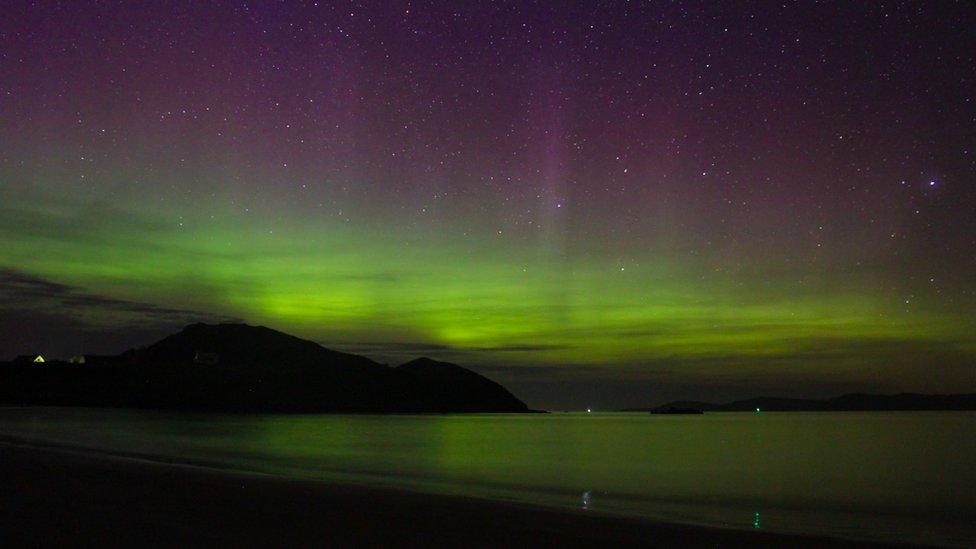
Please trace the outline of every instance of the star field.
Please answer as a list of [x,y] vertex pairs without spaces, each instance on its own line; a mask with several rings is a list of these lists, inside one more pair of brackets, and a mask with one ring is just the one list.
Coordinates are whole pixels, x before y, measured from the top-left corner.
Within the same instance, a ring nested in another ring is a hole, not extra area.
[[732,398],[770,392],[825,397],[844,390],[957,392],[976,389],[976,10],[967,2],[890,2],[850,5],[781,2],[716,6],[709,2],[376,2],[11,3],[0,25],[0,293],[3,354],[110,352],[147,342],[186,321],[236,319],[272,327],[393,363],[422,354],[463,363],[505,382],[534,407],[618,406],[679,398]]

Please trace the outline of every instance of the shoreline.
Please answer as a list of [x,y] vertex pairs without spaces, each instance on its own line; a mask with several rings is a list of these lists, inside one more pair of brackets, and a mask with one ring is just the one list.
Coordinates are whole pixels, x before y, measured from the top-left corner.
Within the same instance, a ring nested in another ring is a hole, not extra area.
[[890,545],[817,536],[689,525],[463,496],[426,494],[403,489],[370,487],[215,468],[207,465],[175,463],[7,440],[0,440],[0,501],[0,541],[6,547],[34,546],[133,545],[299,546],[522,546],[592,546],[596,545],[710,547],[884,547]]

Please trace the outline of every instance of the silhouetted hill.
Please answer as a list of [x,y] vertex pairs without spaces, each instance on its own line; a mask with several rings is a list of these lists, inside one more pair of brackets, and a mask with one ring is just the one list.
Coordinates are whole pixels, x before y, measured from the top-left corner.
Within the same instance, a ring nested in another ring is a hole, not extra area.
[[502,404],[514,410],[528,411],[527,407],[504,387],[476,373],[455,364],[437,361],[427,358],[420,358],[397,367],[397,370],[417,377],[427,382],[437,393],[437,399],[452,410],[473,412]]
[[763,411],[861,411],[964,410],[976,410],[976,394],[930,395],[911,393],[904,393],[892,395],[883,395],[855,393],[825,400],[795,399],[771,397],[761,397],[720,404],[692,401],[676,401],[652,408],[632,408],[624,411],[647,411],[664,410],[670,408],[689,408],[707,411],[754,411],[758,408]]
[[254,327],[244,324],[223,324],[211,325],[200,323],[187,326],[181,331],[143,349],[126,353],[141,362],[160,363],[166,362],[175,363],[199,362],[208,363],[204,355],[216,355],[212,365],[231,365],[236,369],[245,369],[274,371],[309,366],[339,368],[372,373],[389,369],[365,357],[326,349],[316,343],[261,326]]
[[424,360],[393,369],[361,356],[329,350],[315,343],[270,329],[239,324],[194,324],[145,348],[131,350],[114,357],[88,357],[83,365],[54,361],[40,365],[29,363],[0,363],[0,404],[31,405],[70,405],[226,411],[426,413],[431,412],[524,412],[528,408],[500,385],[459,366]]

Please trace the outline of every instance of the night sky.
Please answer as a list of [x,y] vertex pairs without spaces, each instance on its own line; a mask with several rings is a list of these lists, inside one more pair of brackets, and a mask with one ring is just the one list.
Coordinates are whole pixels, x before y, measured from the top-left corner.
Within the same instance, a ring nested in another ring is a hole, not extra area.
[[499,380],[534,407],[615,408],[681,398],[726,399],[768,394],[821,397],[852,391],[976,391],[976,4],[968,2],[744,3],[676,2],[36,2],[3,2],[0,39],[0,356],[116,352],[152,341],[192,321],[238,320],[271,327],[393,364],[421,355],[461,363]]

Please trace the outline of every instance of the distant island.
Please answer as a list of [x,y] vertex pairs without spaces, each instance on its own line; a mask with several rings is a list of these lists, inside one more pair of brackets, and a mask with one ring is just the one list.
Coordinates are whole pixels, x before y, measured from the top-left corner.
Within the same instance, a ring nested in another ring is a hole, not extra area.
[[529,412],[528,406],[502,386],[474,372],[454,364],[422,358],[391,368],[362,356],[329,350],[315,343],[264,327],[241,324],[194,324],[147,347],[130,350],[116,356],[79,356],[66,361],[46,360],[40,355],[20,357],[10,362],[0,362],[0,405],[88,406],[240,412],[440,413],[487,412]]
[[660,413],[675,413],[671,410],[695,410],[705,412],[768,411],[914,411],[937,410],[976,410],[976,394],[929,395],[912,393],[904,393],[889,395],[854,393],[823,400],[779,398],[775,397],[760,397],[721,404],[693,401],[677,401],[650,408],[629,408],[622,411],[634,411]]

